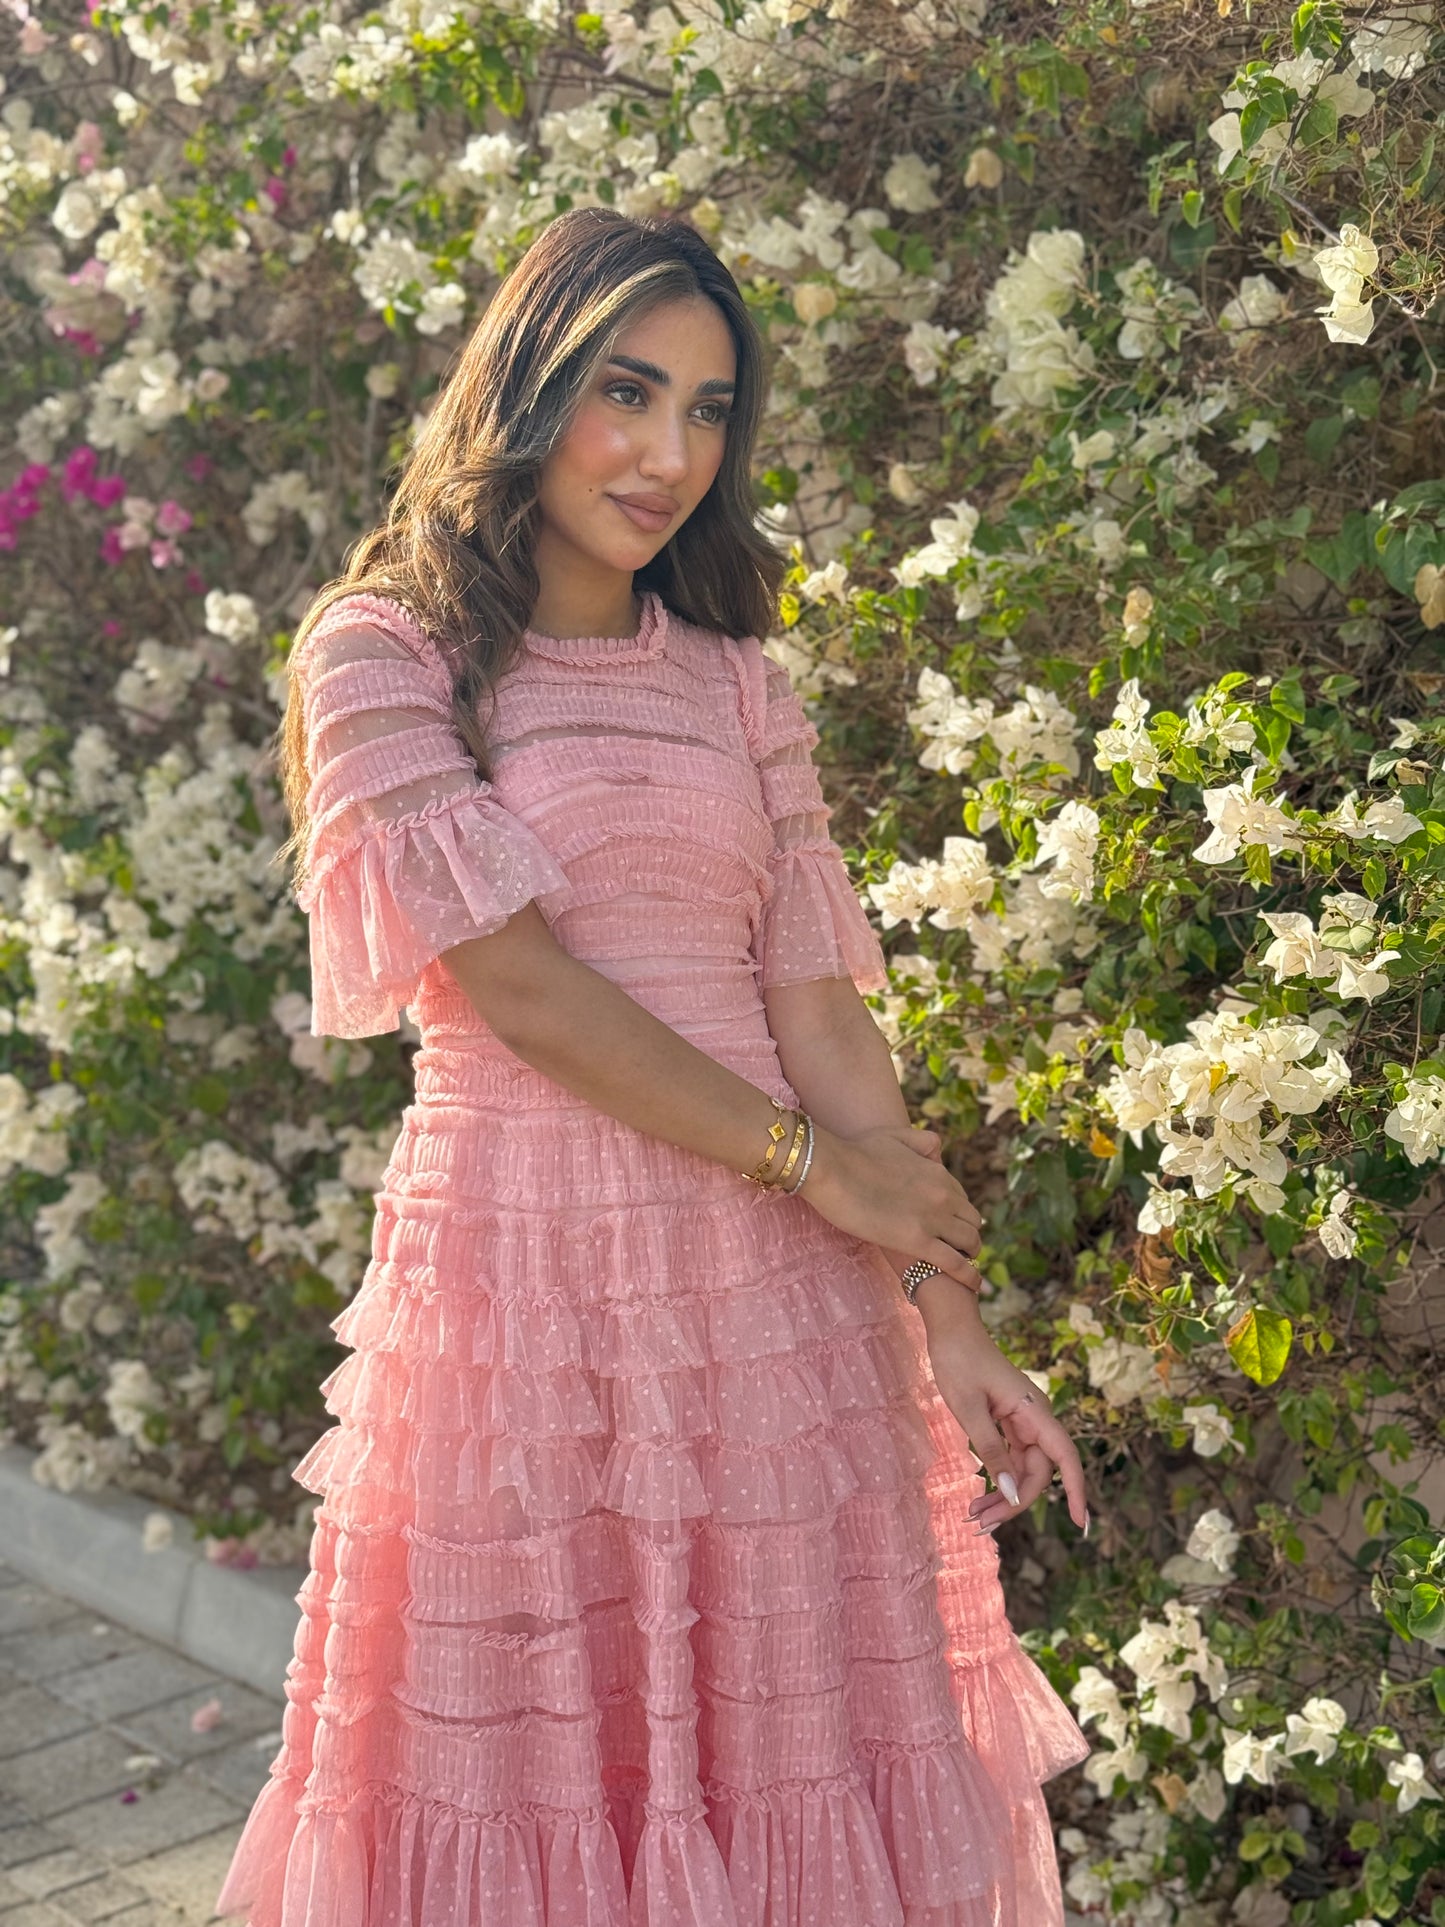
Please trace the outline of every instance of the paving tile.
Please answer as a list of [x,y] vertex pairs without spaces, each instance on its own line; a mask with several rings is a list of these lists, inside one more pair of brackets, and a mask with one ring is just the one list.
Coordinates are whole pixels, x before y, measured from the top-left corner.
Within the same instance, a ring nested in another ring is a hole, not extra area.
[[57,1898],[66,1890],[106,1872],[102,1864],[73,1846],[65,1845],[52,1852],[27,1861],[11,1870],[8,1877],[29,1899]]
[[236,1823],[242,1818],[235,1804],[200,1781],[178,1774],[128,1806],[113,1797],[91,1801],[51,1817],[52,1830],[92,1851],[140,1882],[138,1863],[167,1849]]
[[25,1823],[0,1832],[0,1868],[12,1869],[28,1860],[63,1847],[68,1841],[33,1820]]
[[280,1748],[279,1733],[274,1744],[259,1749],[251,1740],[200,1757],[188,1770],[248,1811],[268,1779],[270,1765]]
[[230,1825],[128,1866],[127,1877],[143,1887],[155,1902],[175,1908],[188,1923],[202,1924],[214,1918],[214,1905],[233,1858],[240,1827]]
[[31,1750],[8,1760],[0,1760],[0,1789],[12,1795],[35,1819],[48,1819],[59,1812],[104,1794],[114,1795],[133,1783],[137,1775],[125,1763],[135,1749],[127,1740],[99,1728],[89,1728],[78,1735]]
[[[90,1667],[138,1649],[142,1643],[130,1632],[95,1619],[90,1613],[84,1613],[44,1627],[14,1634],[0,1643],[0,1658],[12,1672],[32,1680],[48,1681],[54,1677]],[[0,1607],[6,1596],[0,1592]]]
[[62,1906],[67,1920],[88,1927],[90,1923],[109,1923],[118,1918],[138,1922],[142,1914],[152,1917],[155,1909],[148,1896],[130,1881],[115,1873],[109,1872],[98,1878],[66,1890],[56,1903]]
[[70,1927],[64,1915],[51,1906],[43,1902],[30,1902],[13,1909],[7,1909],[3,1916],[4,1927]]
[[[154,1708],[114,1717],[110,1723],[145,1747],[182,1761],[208,1754],[278,1727],[278,1709],[276,1703],[239,1683],[219,1679]],[[199,1733],[191,1731],[191,1715],[214,1698],[221,1702],[222,1718],[209,1730]]]
[[0,1871],[0,1914],[7,1907],[17,1905],[27,1898],[22,1889],[16,1885],[7,1872]]
[[158,1706],[202,1686],[215,1693],[228,1683],[170,1649],[143,1645],[136,1650],[51,1680],[48,1688],[65,1701],[98,1719],[111,1720]]
[[0,1592],[0,1639],[13,1633],[28,1631],[40,1626],[52,1626],[62,1619],[75,1619],[91,1610],[63,1599],[29,1582],[23,1581]]
[[79,1731],[90,1723],[88,1716],[27,1681],[4,1693],[3,1716],[0,1720],[0,1758],[8,1757]]
[[[0,1833],[9,1828],[18,1827],[30,1823],[30,1817],[16,1800],[6,1795],[0,1793]],[[0,1857],[0,1866],[6,1863]]]

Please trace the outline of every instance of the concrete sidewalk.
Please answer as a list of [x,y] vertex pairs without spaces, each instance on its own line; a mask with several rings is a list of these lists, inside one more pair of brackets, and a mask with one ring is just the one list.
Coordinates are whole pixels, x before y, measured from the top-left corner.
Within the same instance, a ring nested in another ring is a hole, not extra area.
[[[206,1927],[241,1826],[279,1746],[283,1703],[209,1671],[169,1649],[105,1622],[96,1612],[35,1585],[0,1562],[0,1922],[5,1927],[61,1927],[101,1922],[133,1927]],[[218,1699],[222,1717],[206,1731],[192,1731],[191,1716]]]

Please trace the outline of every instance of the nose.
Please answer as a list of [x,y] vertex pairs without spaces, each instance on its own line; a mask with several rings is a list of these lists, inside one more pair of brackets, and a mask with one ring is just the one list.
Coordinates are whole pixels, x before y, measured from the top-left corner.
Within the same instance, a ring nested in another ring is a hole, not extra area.
[[677,485],[686,475],[691,461],[685,421],[668,410],[660,410],[653,413],[645,446],[639,457],[639,473],[664,485]]

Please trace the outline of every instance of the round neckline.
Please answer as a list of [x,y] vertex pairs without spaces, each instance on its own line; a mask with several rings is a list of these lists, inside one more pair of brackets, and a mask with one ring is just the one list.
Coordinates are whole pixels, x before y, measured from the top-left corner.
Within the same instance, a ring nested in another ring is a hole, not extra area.
[[637,633],[630,636],[590,636],[558,638],[528,628],[524,633],[528,649],[537,655],[574,664],[609,664],[653,659],[662,655],[666,642],[668,625],[666,608],[655,590],[642,591],[642,608]]

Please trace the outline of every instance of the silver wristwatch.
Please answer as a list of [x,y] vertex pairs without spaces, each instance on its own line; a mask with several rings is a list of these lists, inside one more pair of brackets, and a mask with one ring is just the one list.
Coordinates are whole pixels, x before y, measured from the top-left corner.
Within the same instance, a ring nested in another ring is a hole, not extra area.
[[926,1278],[940,1273],[940,1268],[928,1261],[918,1260],[909,1264],[900,1275],[903,1291],[909,1302],[916,1307],[916,1299],[918,1288]]

